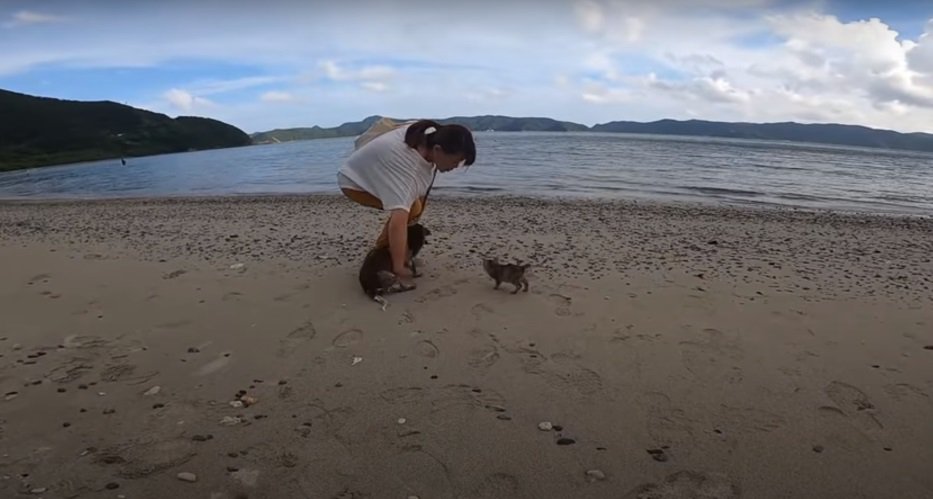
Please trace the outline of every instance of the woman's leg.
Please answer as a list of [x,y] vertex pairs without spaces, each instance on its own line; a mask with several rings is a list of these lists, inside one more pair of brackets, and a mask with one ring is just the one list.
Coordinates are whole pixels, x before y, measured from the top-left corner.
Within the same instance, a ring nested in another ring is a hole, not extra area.
[[[410,208],[408,218],[408,225],[411,225],[417,222],[420,218],[423,212],[424,207],[423,198],[422,198],[415,201]],[[377,248],[382,247],[387,247],[389,243],[388,240],[388,218],[383,227],[382,231],[378,237],[375,245]]]

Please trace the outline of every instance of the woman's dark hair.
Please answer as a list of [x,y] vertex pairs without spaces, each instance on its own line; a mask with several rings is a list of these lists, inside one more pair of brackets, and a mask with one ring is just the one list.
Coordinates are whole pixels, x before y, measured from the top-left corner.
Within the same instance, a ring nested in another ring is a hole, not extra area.
[[[405,143],[414,149],[423,144],[430,148],[438,144],[447,154],[463,154],[465,166],[474,164],[476,154],[475,145],[472,134],[468,128],[458,124],[441,125],[431,120],[419,120],[408,127],[405,137]],[[424,131],[433,126],[435,131],[426,135]]]

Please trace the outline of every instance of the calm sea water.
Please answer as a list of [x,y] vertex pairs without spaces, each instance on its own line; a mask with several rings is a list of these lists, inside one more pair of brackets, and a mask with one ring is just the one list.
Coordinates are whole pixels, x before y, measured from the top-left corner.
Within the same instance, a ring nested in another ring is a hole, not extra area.
[[[578,197],[708,201],[720,203],[778,205],[850,211],[933,215],[933,154],[783,142],[600,133],[543,133],[477,132],[478,162],[468,169],[438,175],[434,193],[507,194],[573,198]],[[0,198],[83,198],[226,195],[274,193],[336,193],[336,169],[352,149],[352,137],[134,158],[128,158],[126,167],[114,160],[48,167],[0,174]]]

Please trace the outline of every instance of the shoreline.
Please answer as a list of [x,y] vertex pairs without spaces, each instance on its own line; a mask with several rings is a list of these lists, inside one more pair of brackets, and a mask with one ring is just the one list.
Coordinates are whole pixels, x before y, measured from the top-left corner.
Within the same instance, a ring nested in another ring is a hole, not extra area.
[[[421,221],[433,232],[421,253],[416,290],[389,296],[385,312],[362,293],[355,278],[360,260],[384,221],[384,214],[331,194],[0,203],[0,445],[1,497],[93,497],[314,497],[529,498],[552,497],[636,498],[929,497],[933,489],[933,372],[933,220],[639,202],[555,202],[528,197],[488,198],[432,196]],[[478,262],[482,252],[533,263],[529,292],[512,295],[509,283],[496,290]]]
[[[556,196],[509,194],[472,194],[435,192],[429,197],[429,203],[435,200],[458,202],[476,201],[482,202],[529,203],[594,205],[614,205],[618,207],[639,206],[644,207],[704,210],[725,212],[744,211],[765,215],[795,214],[836,217],[852,219],[861,218],[920,220],[933,220],[933,213],[881,212],[822,208],[766,203],[737,203],[711,199],[705,200],[633,198],[615,198],[592,196]],[[149,204],[162,202],[197,203],[253,202],[288,201],[315,199],[331,200],[344,199],[341,194],[328,192],[290,193],[254,193],[203,195],[187,194],[146,196],[82,197],[78,196],[46,197],[0,197],[0,206],[32,205],[103,204],[110,203]]]

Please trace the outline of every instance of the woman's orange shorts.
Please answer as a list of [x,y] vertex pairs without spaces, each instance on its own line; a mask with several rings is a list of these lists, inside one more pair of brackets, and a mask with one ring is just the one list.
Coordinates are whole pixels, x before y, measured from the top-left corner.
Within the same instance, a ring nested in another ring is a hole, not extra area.
[[[364,206],[379,209],[383,209],[382,203],[379,199],[367,192],[357,190],[342,188],[344,195],[355,202]],[[424,198],[419,198],[414,202],[410,208],[408,218],[408,224],[411,225],[417,222],[420,218],[423,212],[424,206]],[[388,246],[388,219],[375,243],[376,248]]]

